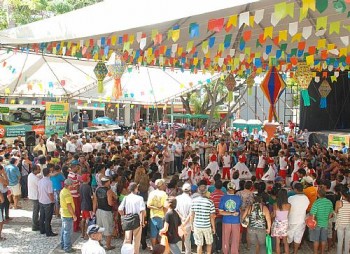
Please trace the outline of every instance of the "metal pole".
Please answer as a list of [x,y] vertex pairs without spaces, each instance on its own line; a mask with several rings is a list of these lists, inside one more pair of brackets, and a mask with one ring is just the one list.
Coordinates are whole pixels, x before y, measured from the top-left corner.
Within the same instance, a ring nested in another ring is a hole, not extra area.
[[174,118],[173,116],[174,112],[174,98],[171,103],[171,124],[173,124]]
[[[257,85],[254,84],[255,88],[255,119],[257,119]],[[248,118],[247,120],[249,120]]]

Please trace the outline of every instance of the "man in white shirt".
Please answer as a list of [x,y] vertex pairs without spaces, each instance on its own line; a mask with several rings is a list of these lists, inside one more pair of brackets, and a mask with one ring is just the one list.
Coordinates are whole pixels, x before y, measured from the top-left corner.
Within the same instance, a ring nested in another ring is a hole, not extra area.
[[141,239],[141,235],[142,229],[145,225],[145,221],[144,219],[146,215],[146,211],[145,204],[141,196],[137,195],[138,191],[138,185],[133,182],[128,187],[130,194],[125,197],[119,206],[118,210],[121,216],[134,214],[138,214],[140,218],[140,225],[137,229],[125,231],[125,238],[124,243],[133,243],[134,247],[134,253],[137,254],[139,253]]
[[67,142],[66,147],[66,151],[74,154],[75,152],[76,154],[77,148],[76,143],[76,139],[75,137],[71,137],[71,139]]
[[181,173],[182,171],[182,157],[183,147],[179,140],[179,138],[177,138],[176,137],[175,142],[172,147],[173,153],[174,151],[175,165],[175,172]]
[[288,201],[291,205],[291,207],[288,218],[288,229],[287,233],[288,239],[288,243],[292,243],[294,240],[294,253],[297,254],[305,229],[305,225],[306,211],[308,207],[310,202],[307,196],[303,192],[303,185],[298,182],[293,185],[293,187],[296,193],[295,195],[288,198]]
[[175,209],[179,216],[180,216],[182,224],[183,224],[186,231],[185,233],[184,240],[185,250],[185,254],[191,254],[191,228],[190,221],[191,211],[192,199],[190,196],[191,190],[191,186],[189,183],[185,183],[182,187],[183,192],[184,193],[176,197],[177,204]]
[[38,185],[39,179],[40,181],[39,175],[41,171],[40,167],[36,164],[33,168],[32,172],[28,175],[28,198],[32,201],[33,205],[32,224],[32,231],[38,231],[39,229],[39,210],[38,191]]
[[91,153],[93,152],[93,148],[92,144],[91,144],[89,139],[88,139],[85,141],[83,140],[82,152],[85,153]]
[[48,139],[46,143],[46,146],[48,154],[50,154],[52,156],[54,151],[56,151],[56,144],[54,140],[54,137],[52,137]]
[[87,233],[89,237],[89,240],[83,244],[82,249],[82,254],[104,254],[106,253],[104,248],[101,246],[99,242],[102,241],[102,233],[104,232],[104,228],[102,228],[95,224],[96,225],[90,225],[87,230]]
[[264,126],[262,126],[260,131],[258,133],[260,142],[261,141],[266,142],[268,137],[268,134],[264,128]]

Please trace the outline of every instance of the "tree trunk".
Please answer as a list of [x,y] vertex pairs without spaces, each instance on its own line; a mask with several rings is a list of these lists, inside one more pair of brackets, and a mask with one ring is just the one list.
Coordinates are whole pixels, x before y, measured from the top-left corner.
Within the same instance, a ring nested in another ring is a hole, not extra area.
[[182,96],[180,96],[183,106],[186,112],[186,114],[191,114],[191,111],[189,97],[190,97],[188,93],[187,96],[187,98],[185,98]]

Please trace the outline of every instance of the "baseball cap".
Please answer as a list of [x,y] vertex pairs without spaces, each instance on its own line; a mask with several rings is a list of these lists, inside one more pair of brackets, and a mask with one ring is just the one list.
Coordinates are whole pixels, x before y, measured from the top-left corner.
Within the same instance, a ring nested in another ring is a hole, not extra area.
[[84,173],[86,174],[82,174],[82,180],[83,182],[87,182],[89,179],[90,174]]
[[230,182],[227,184],[227,189],[230,190],[235,190],[236,189],[236,185],[234,183]]
[[164,179],[158,179],[155,181],[155,185],[158,187],[159,187],[165,184],[165,183]]
[[101,180],[101,182],[106,182],[111,180],[107,177],[102,177]]
[[314,180],[311,176],[306,176],[302,179],[309,184],[313,184]]
[[182,187],[182,191],[191,191],[191,185],[188,183],[184,183]]
[[87,230],[87,233],[88,235],[96,233],[104,232],[105,229],[100,227],[96,224],[92,224],[94,225],[90,225]]
[[73,185],[73,181],[69,178],[67,178],[66,180],[65,178],[64,184],[68,186]]
[[71,163],[71,165],[79,165],[79,161],[77,160],[72,160]]

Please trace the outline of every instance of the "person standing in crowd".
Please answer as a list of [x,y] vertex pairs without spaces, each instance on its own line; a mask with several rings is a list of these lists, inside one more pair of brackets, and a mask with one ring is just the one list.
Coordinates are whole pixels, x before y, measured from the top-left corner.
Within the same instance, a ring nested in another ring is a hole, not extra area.
[[87,242],[83,244],[82,249],[82,254],[105,254],[106,252],[104,248],[100,245],[100,243],[102,240],[103,233],[105,229],[95,224],[88,226],[87,232],[86,232],[89,237],[89,239]]
[[33,149],[33,152],[36,152],[41,151],[42,153],[42,155],[46,156],[47,151],[46,150],[45,142],[43,138],[41,138],[40,137],[39,142]]
[[190,221],[191,213],[192,199],[190,195],[191,191],[191,185],[188,183],[184,183],[182,187],[183,194],[177,196],[176,199],[176,207],[175,209],[178,214],[179,215],[185,232],[184,233],[183,240],[185,248],[185,254],[191,254],[191,226]]
[[227,194],[222,197],[220,201],[219,208],[219,212],[222,217],[222,242],[223,254],[239,254],[240,236],[240,214],[242,203],[242,199],[237,195],[235,195],[235,191],[236,187],[231,181],[227,185]]
[[[308,198],[310,202],[308,207],[307,212],[310,212],[311,209],[313,204],[316,200],[318,195],[317,191],[317,187],[313,186],[314,180],[309,176],[305,176],[307,177],[303,177],[302,182],[303,182],[305,187],[304,189],[304,193]],[[304,168],[303,170],[305,171]]]
[[70,164],[70,169],[68,175],[68,179],[70,179],[73,181],[73,185],[70,189],[74,202],[75,208],[75,213],[77,218],[78,219],[73,222],[73,228],[74,232],[79,232],[80,228],[80,216],[81,212],[80,195],[79,190],[81,181],[81,177],[78,173],[80,168],[78,160],[73,160]]
[[87,111],[84,110],[82,114],[82,127],[83,129],[88,127],[89,118],[89,114],[88,116]]
[[224,139],[222,139],[224,138],[220,139],[220,143],[217,146],[217,153],[218,157],[217,159],[220,164],[221,166],[222,164],[223,159],[222,161],[222,159],[225,154],[227,151],[227,144],[226,144]]
[[28,157],[28,152],[26,151],[22,153],[22,157],[21,161],[19,165],[20,165],[21,177],[21,188],[22,198],[24,199],[28,197],[28,176],[31,171],[31,168],[32,164]]
[[316,228],[310,231],[310,239],[313,243],[314,251],[315,254],[318,253],[319,246],[321,242],[321,254],[325,253],[326,244],[327,242],[328,230],[328,226],[329,220],[333,213],[333,206],[331,201],[326,198],[326,191],[320,187],[317,192],[318,194],[318,198],[313,204],[311,209],[310,214],[316,220],[317,224]]
[[77,220],[74,209],[75,209],[73,198],[71,194],[70,189],[73,185],[73,181],[70,179],[66,179],[64,182],[64,186],[60,193],[61,209],[60,209],[62,225],[61,232],[61,247],[65,252],[66,253],[71,253],[76,251],[72,249],[72,244],[71,240],[73,231],[73,221]]
[[181,173],[182,171],[182,160],[183,146],[180,142],[178,136],[175,140],[175,142],[172,146],[172,149],[174,153],[174,159],[175,159],[174,163],[175,167],[174,168],[175,172]]
[[215,250],[212,251],[221,251],[222,249],[222,240],[223,242],[222,235],[222,231],[223,233],[222,226],[222,216],[220,213],[219,209],[220,201],[225,194],[222,190],[223,185],[221,180],[217,180],[216,182],[215,180],[215,190],[211,193],[210,198],[210,199],[213,203],[215,207],[216,213],[215,221],[215,225],[217,236],[213,241]]
[[38,189],[38,183],[40,179],[39,175],[40,173],[40,168],[38,165],[34,165],[32,172],[28,175],[28,198],[33,201],[32,202],[33,207],[32,218],[32,231],[38,231],[40,230],[39,225],[39,209],[40,211],[38,196],[39,198]]
[[80,119],[78,112],[75,112],[73,116],[72,117],[72,132],[74,133],[78,131],[79,123],[79,117]]
[[3,214],[2,209],[5,202],[5,200],[3,192],[5,192],[5,187],[8,183],[8,182],[4,177],[3,179],[2,173],[4,170],[3,166],[1,164],[0,166],[0,210],[1,208],[0,215],[0,242],[7,239],[4,237],[2,237],[2,230],[5,219],[5,217]]
[[18,157],[11,157],[9,165],[5,166],[5,170],[9,181],[8,188],[11,192],[10,196],[12,196],[14,202],[13,209],[20,209],[22,208],[18,205],[21,193],[20,181],[21,175],[21,174],[18,167],[17,166],[19,162],[19,161]]
[[349,188],[345,187],[341,190],[341,199],[336,202],[335,211],[337,215],[336,218],[336,228],[338,241],[337,244],[337,254],[343,254],[350,253],[350,192]]
[[46,234],[47,237],[56,236],[57,236],[57,233],[53,233],[52,230],[51,223],[54,207],[54,196],[52,184],[49,176],[50,172],[48,168],[44,168],[43,171],[43,178],[39,180],[38,185],[38,196],[40,211],[39,226],[41,235],[42,234]]
[[93,217],[93,202],[92,204],[93,194],[92,189],[90,185],[89,186],[90,180],[90,174],[86,173],[82,175],[82,183],[79,190],[80,196],[81,212],[82,216],[81,227],[81,232],[82,238],[87,239],[88,239],[88,237],[86,233],[88,220]]
[[106,250],[112,250],[116,247],[111,245],[113,229],[113,215],[112,211],[116,197],[110,187],[110,179],[106,177],[102,177],[101,180],[102,186],[97,188],[93,198],[93,210],[96,215],[97,220],[97,224],[105,229],[104,234],[106,237]]
[[280,189],[277,194],[277,198],[276,202],[273,206],[273,214],[272,216],[274,219],[272,226],[272,232],[271,236],[276,238],[276,253],[279,254],[281,253],[280,244],[281,239],[283,240],[284,248],[285,253],[289,253],[289,245],[287,242],[288,217],[289,212],[291,208],[291,204],[288,203],[287,189]]
[[64,183],[65,177],[64,177],[60,167],[59,165],[54,166],[54,164],[48,164],[47,168],[48,167],[52,173],[51,177],[50,175],[50,180],[51,180],[54,192],[54,196],[55,202],[54,210],[56,217],[59,217],[61,215],[59,214],[60,208],[60,192]]
[[200,185],[198,188],[198,192],[199,196],[193,199],[191,210],[191,225],[195,242],[197,246],[197,253],[202,254],[203,250],[204,240],[206,245],[206,252],[211,254],[212,249],[213,237],[216,233],[215,222],[215,208],[213,203],[206,197],[207,189],[207,185]]
[[306,196],[303,191],[303,185],[297,181],[293,186],[295,193],[296,194],[288,198],[288,202],[291,206],[290,211],[288,215],[288,225],[287,236],[289,244],[294,242],[294,254],[297,254],[303,237],[306,225],[305,226],[306,212],[310,202]]
[[175,197],[168,197],[165,203],[165,208],[167,208],[168,209],[165,215],[164,224],[163,228],[160,231],[160,235],[164,234],[167,236],[170,248],[171,253],[174,254],[181,254],[182,250],[182,243],[180,235],[179,237],[179,233],[180,229],[183,233],[184,231],[184,227],[181,222],[181,220],[178,214],[175,210],[176,204],[177,204],[176,199]]
[[[7,187],[9,183],[9,180],[5,170],[3,166],[0,163],[0,183],[1,187],[0,190],[1,194],[0,195],[2,196],[3,200],[0,204],[0,212],[2,217],[4,221],[10,220],[9,213],[9,205],[10,203],[7,196],[8,189]],[[1,157],[0,157],[1,159],[3,158]]]
[[138,183],[133,182],[128,185],[128,191],[131,193],[125,197],[119,206],[118,210],[121,216],[132,214],[138,214],[140,219],[140,225],[136,229],[132,230],[125,231],[125,235],[124,244],[133,244],[134,248],[134,253],[139,254],[140,245],[141,241],[141,234],[143,227],[145,227],[146,208],[142,196],[137,195],[138,191]]
[[152,247],[153,247],[157,244],[157,240],[159,233],[159,232],[163,227],[163,220],[165,216],[166,209],[165,206],[165,202],[168,197],[165,191],[166,187],[165,182],[163,179],[158,179],[155,181],[156,189],[150,192],[147,202],[147,206],[150,210],[150,221],[151,239]]
[[[254,198],[254,203],[246,209],[241,218],[246,218],[247,215],[249,218],[248,233],[248,237],[250,241],[251,245],[250,249],[250,253],[253,254],[257,253],[262,254],[266,253],[266,241],[265,243],[266,234],[270,234],[271,226],[271,217],[269,209],[264,205],[263,200],[261,195],[256,195]],[[258,250],[258,252],[255,251]]]

